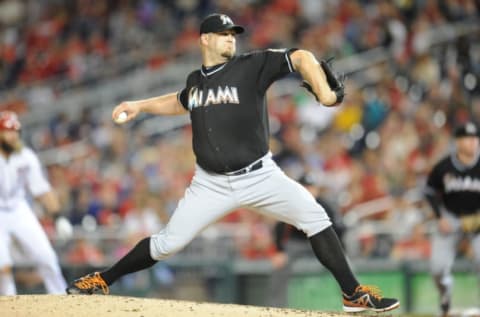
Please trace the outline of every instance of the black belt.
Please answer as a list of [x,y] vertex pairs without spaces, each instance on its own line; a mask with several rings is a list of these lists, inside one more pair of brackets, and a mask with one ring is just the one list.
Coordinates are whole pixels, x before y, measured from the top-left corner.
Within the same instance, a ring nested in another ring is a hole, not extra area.
[[242,169],[236,171],[223,173],[224,175],[231,176],[237,176],[245,174],[259,169],[263,167],[263,163],[261,160],[251,165],[250,165]]

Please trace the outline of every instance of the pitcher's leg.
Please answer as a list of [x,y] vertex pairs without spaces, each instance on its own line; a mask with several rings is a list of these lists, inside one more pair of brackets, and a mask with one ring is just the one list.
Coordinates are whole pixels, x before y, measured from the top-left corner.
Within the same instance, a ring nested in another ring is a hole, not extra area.
[[99,289],[108,294],[108,286],[124,275],[148,268],[153,265],[159,260],[167,258],[180,250],[192,240],[201,230],[227,213],[235,207],[237,203],[230,192],[228,184],[223,177],[211,177],[202,170],[197,170],[191,184],[187,189],[184,197],[179,203],[171,218],[165,228],[158,233],[142,240],[125,256],[109,269],[101,273],[95,272],[72,282],[66,292],[70,294],[91,294]]
[[277,219],[288,223],[305,232],[309,239],[315,254],[318,259],[327,269],[331,271],[345,294],[352,294],[359,283],[353,275],[348,264],[341,245],[332,227],[328,216],[324,210],[306,188],[291,179],[278,169],[274,169],[268,179],[261,185],[248,189],[250,198],[247,201],[263,212]]
[[237,194],[242,204],[256,208],[261,212],[274,218],[292,225],[301,230],[309,237],[310,237],[332,225],[331,221],[322,206],[320,206],[310,192],[303,186],[288,177],[276,166],[265,166],[270,170],[266,176],[259,175],[259,177],[263,177],[263,181],[256,181],[254,177],[250,180],[245,180],[243,184],[237,185],[240,190]]
[[180,200],[177,207],[165,228],[151,237],[150,251],[153,258],[157,260],[162,260],[177,252],[183,248],[201,231],[225,215],[237,206],[237,202],[235,198],[231,193],[226,177],[219,176],[201,177],[203,173],[196,173],[200,175],[192,183],[190,187],[186,190],[184,198]]
[[324,209],[319,205],[311,194],[302,186],[289,178],[277,167],[269,165],[270,175],[262,182],[256,182],[254,176],[250,182],[250,186],[238,187],[243,188],[242,202],[260,209],[262,213],[268,214],[276,219],[293,225],[306,233],[317,258],[334,276],[343,292],[343,306],[345,311],[354,312],[366,310],[381,311],[387,311],[399,307],[398,299],[377,296],[378,292],[375,288],[361,286],[355,277],[346,258],[343,248]]
[[101,275],[107,284],[110,285],[121,276],[134,272],[145,269],[153,265],[158,261],[166,258],[176,253],[188,244],[200,231],[213,222],[224,215],[235,206],[235,202],[221,184],[214,184],[219,190],[214,190],[209,186],[204,186],[211,182],[197,175],[190,186],[186,191],[184,197],[180,200],[176,209],[173,213],[165,228],[158,233],[144,239],[135,246],[131,251],[111,268],[101,273]]

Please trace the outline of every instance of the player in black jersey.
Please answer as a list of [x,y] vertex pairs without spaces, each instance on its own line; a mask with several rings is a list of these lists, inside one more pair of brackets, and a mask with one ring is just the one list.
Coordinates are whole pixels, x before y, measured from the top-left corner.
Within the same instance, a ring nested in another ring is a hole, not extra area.
[[435,165],[428,177],[426,191],[426,197],[432,207],[438,223],[437,230],[432,238],[431,268],[434,280],[440,295],[440,307],[443,316],[448,316],[450,305],[453,280],[451,273],[452,266],[455,258],[457,243],[465,234],[470,237],[475,255],[476,266],[480,269],[480,156],[479,133],[477,126],[470,121],[456,128],[454,132],[455,144],[454,151]]
[[366,310],[385,311],[399,307],[399,300],[381,297],[378,288],[360,285],[351,270],[328,215],[305,188],[285,175],[273,160],[268,146],[269,136],[268,115],[265,95],[268,88],[273,82],[295,71],[301,74],[305,85],[323,105],[332,106],[340,104],[344,96],[343,83],[332,75],[331,69],[322,61],[320,65],[310,51],[295,49],[269,49],[236,56],[236,35],[244,31],[243,27],[234,24],[228,16],[221,14],[212,14],[205,18],[201,24],[199,41],[203,65],[188,75],[185,88],[178,92],[139,101],[123,102],[114,109],[112,114],[113,120],[124,122],[131,120],[141,112],[164,115],[190,114],[193,134],[193,148],[196,158],[195,175],[167,225],[162,231],[141,241],[122,259],[106,271],[92,273],[73,282],[67,289],[68,293],[90,294],[100,289],[107,294],[109,285],[126,274],[147,268],[179,251],[207,226],[236,208],[243,207],[252,208],[276,219],[290,224],[306,233],[317,259],[334,275],[343,292],[343,307],[345,311],[354,312]]

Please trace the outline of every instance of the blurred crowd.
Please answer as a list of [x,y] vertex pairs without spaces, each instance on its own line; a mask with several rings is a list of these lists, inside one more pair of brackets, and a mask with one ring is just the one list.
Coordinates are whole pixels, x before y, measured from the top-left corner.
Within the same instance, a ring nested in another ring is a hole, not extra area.
[[[272,132],[271,148],[277,162],[292,178],[298,179],[306,174],[312,176],[321,196],[332,204],[346,221],[345,245],[351,256],[392,258],[402,260],[427,259],[430,251],[428,238],[430,213],[421,195],[426,174],[435,162],[449,151],[451,129],[456,124],[470,120],[480,123],[480,44],[478,32],[461,36],[439,45],[435,42],[442,27],[459,22],[478,23],[480,8],[477,0],[374,1],[299,0],[227,1],[220,0],[56,1],[0,1],[0,95],[0,108],[28,112],[32,104],[19,91],[47,82],[54,97],[67,87],[88,86],[123,75],[135,68],[147,67],[161,72],[163,66],[181,61],[185,58],[197,58],[198,21],[208,12],[224,12],[248,30],[247,35],[238,37],[240,51],[260,48],[298,47],[310,50],[319,58],[332,55],[340,59],[381,47],[389,53],[387,61],[375,66],[376,79],[363,82],[353,75],[347,82],[347,97],[340,108],[320,107],[309,94],[299,88],[287,96],[273,85],[268,97]],[[188,125],[160,134],[148,134],[134,126],[118,126],[98,115],[93,108],[85,108],[79,118],[69,118],[60,108],[52,117],[48,125],[30,135],[24,135],[27,143],[40,152],[82,142],[84,150],[68,162],[48,165],[49,178],[61,197],[64,212],[73,224],[90,232],[101,229],[118,233],[123,242],[115,248],[105,248],[85,238],[75,240],[63,260],[73,263],[101,264],[107,257],[118,257],[143,236],[156,232],[165,224],[192,177],[195,159],[191,149],[191,131]],[[238,255],[249,259],[270,258],[275,252],[271,221],[244,210],[238,210],[220,221],[225,224],[236,224],[241,233],[233,237]]]
[[[478,3],[474,0],[371,1],[261,0],[238,1],[214,0],[119,0],[100,1],[86,0],[67,1],[63,0],[1,0],[0,5],[0,90],[5,95],[0,106],[26,110],[39,96],[29,92],[32,86],[50,83],[48,91],[42,91],[42,97],[52,100],[66,88],[95,85],[99,81],[123,75],[132,70],[141,67],[160,68],[168,62],[186,56],[198,57],[197,40],[199,20],[209,12],[223,12],[233,17],[236,22],[246,26],[249,34],[239,39],[241,48],[245,50],[258,48],[298,46],[310,50],[318,56],[330,54],[339,58],[381,46],[390,46],[397,59],[408,60],[412,53],[425,51],[432,39],[433,30],[446,23],[474,20],[478,13]],[[13,87],[24,94],[11,93]]]

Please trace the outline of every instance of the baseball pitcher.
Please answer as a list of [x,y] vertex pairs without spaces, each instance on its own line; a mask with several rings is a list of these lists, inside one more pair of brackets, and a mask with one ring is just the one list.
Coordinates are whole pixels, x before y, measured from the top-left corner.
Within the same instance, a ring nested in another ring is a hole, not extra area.
[[147,268],[181,250],[203,229],[236,208],[247,207],[294,226],[306,234],[318,259],[334,276],[342,289],[344,310],[351,312],[367,310],[384,311],[399,307],[399,300],[382,297],[377,288],[360,285],[351,270],[330,220],[325,211],[305,188],[285,175],[272,159],[272,155],[268,148],[269,130],[265,93],[273,82],[293,72],[299,72],[303,78],[305,87],[325,106],[334,106],[340,104],[345,96],[342,78],[335,75],[328,63],[318,63],[311,52],[299,49],[269,49],[236,56],[236,36],[244,32],[244,28],[234,24],[230,17],[222,14],[211,14],[204,19],[200,26],[199,43],[202,55],[202,66],[188,75],[184,90],[140,101],[123,102],[114,109],[112,114],[114,121],[122,113],[126,113],[125,123],[133,119],[141,112],[162,115],[190,114],[193,133],[193,148],[196,158],[195,175],[164,230],[141,241],[128,254],[112,267],[103,272],[95,272],[72,282],[67,289],[68,293],[90,294],[98,290],[108,293],[108,286],[123,275]]

